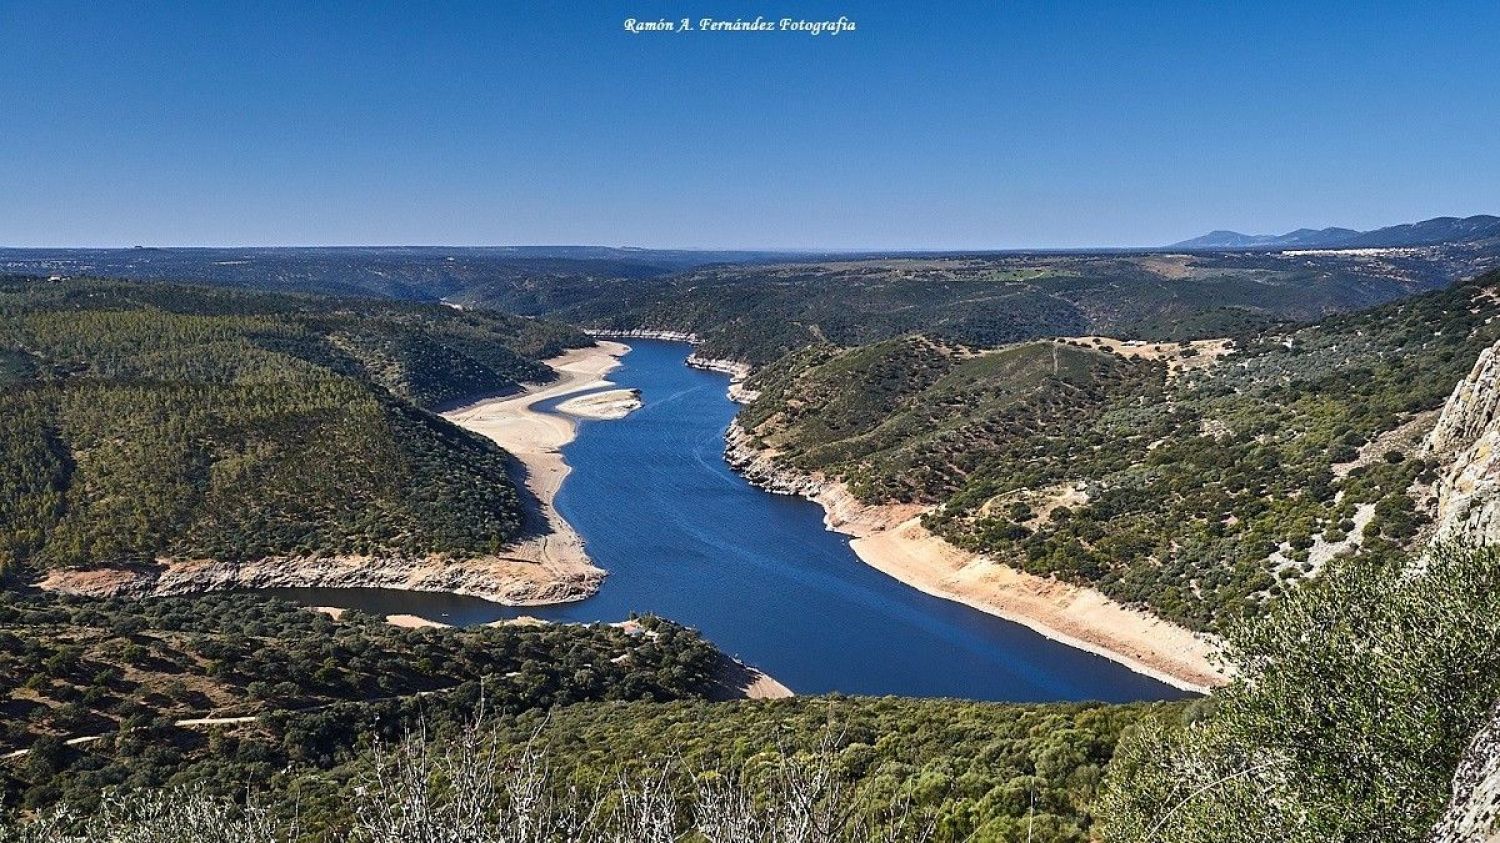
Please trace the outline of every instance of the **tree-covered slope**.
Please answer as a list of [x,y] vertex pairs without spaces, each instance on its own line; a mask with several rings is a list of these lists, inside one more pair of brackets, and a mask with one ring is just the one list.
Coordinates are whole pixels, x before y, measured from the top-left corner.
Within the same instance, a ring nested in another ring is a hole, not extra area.
[[406,629],[351,612],[336,621],[306,609],[247,595],[98,601],[0,593],[0,803],[46,805],[61,799],[92,806],[108,786],[157,787],[188,777],[221,793],[241,795],[246,786],[266,787],[293,765],[310,776],[356,757],[374,738],[399,738],[424,713],[435,730],[473,710],[482,693],[489,711],[505,718],[585,701],[701,699],[717,691],[722,656],[696,633],[657,619],[643,618],[635,628],[563,625]]
[[[757,373],[748,386],[762,395],[746,408],[739,421],[790,464],[805,471],[834,471],[867,501],[937,503],[947,500],[997,460],[1027,461],[1041,444],[1033,434],[1049,423],[1056,448],[1084,431],[1063,426],[1124,395],[1144,396],[1160,387],[1161,373],[1143,363],[1128,361],[1104,352],[1045,340],[987,352],[942,344],[924,336],[914,335],[843,351],[824,345],[793,355]],[[1017,439],[1024,439],[1025,453],[1012,452]]]
[[867,502],[912,501],[935,506],[928,525],[961,546],[994,555],[1029,571],[1083,582],[1197,628],[1222,629],[1233,617],[1256,612],[1293,583],[1321,571],[1332,557],[1386,555],[1408,543],[1423,521],[1430,467],[1408,447],[1482,350],[1500,336],[1499,276],[1491,275],[1453,288],[1295,330],[1246,335],[1212,366],[1170,367],[1153,356],[1190,361],[1198,348],[1099,342],[1037,342],[987,352],[915,336],[851,349],[817,346],[762,369],[746,386],[762,394],[743,411],[742,424],[790,466],[843,479]]
[[[1422,839],[1446,801],[1455,765],[1499,694],[1500,555],[1458,550],[1347,566],[1309,584],[1230,636],[1241,672],[1233,683],[1203,702],[1121,706],[1077,704],[1010,705],[937,700],[819,698],[728,704],[694,702],[701,643],[687,632],[641,642],[610,629],[401,632],[370,623],[337,624],[285,606],[249,612],[225,599],[200,617],[193,602],[168,601],[142,619],[137,605],[0,606],[5,635],[34,643],[8,647],[7,670],[34,675],[12,696],[44,713],[28,720],[44,731],[91,707],[112,714],[175,706],[193,691],[240,685],[269,665],[288,679],[240,706],[274,706],[276,699],[393,685],[427,687],[430,662],[442,672],[437,682],[485,674],[489,710],[503,713],[476,733],[459,729],[479,708],[478,687],[470,682],[447,694],[267,715],[251,726],[172,727],[146,724],[76,749],[45,741],[36,755],[0,761],[12,791],[41,806],[63,795],[91,808],[104,784],[132,789],[135,808],[77,840],[100,843],[168,824],[150,793],[167,784],[199,786],[232,798],[247,780],[269,826],[244,841],[291,843],[290,819],[319,840],[405,840],[459,823],[501,823],[457,840],[495,840],[509,817],[564,824],[597,810],[604,825],[574,837],[539,835],[534,840],[678,839],[685,826],[715,831],[705,839],[822,841],[869,840],[1246,843],[1257,841],[1400,843]],[[614,694],[616,676],[592,685],[600,660],[625,651],[637,690]],[[783,825],[783,836],[716,836],[804,816],[835,824],[823,832]],[[403,817],[390,836],[348,836],[352,816]],[[188,680],[130,702],[131,683],[156,681],[180,660]],[[12,830],[24,841],[56,839],[66,822]],[[635,693],[683,697],[679,702],[598,702],[600,688],[623,700]],[[405,750],[387,743],[421,718],[428,725]],[[630,834],[646,812],[672,834]],[[249,651],[242,664],[217,658]],[[496,813],[475,817],[475,803]],[[239,815],[224,801],[224,820]]]
[[[720,656],[695,633],[656,619],[642,619],[638,628],[560,626],[401,630],[372,618],[348,617],[336,622],[304,609],[240,595],[145,602],[0,597],[0,710],[6,714],[0,749],[27,748],[25,756],[0,758],[0,779],[10,806],[45,807],[61,801],[94,812],[106,787],[138,793],[183,784],[231,798],[249,797],[333,842],[366,798],[403,798],[376,790],[370,779],[373,747],[421,731],[431,755],[474,754],[458,729],[482,708],[491,718],[480,734],[504,761],[478,767],[497,788],[529,755],[545,759],[536,781],[560,812],[584,810],[596,794],[619,794],[624,786],[663,787],[686,805],[697,786],[716,777],[740,776],[751,793],[763,798],[778,792],[777,766],[784,759],[825,761],[831,814],[883,828],[894,805],[941,841],[1015,839],[1075,843],[1089,840],[1103,774],[1125,730],[1148,715],[1173,717],[1182,704],[997,704],[948,700],[837,698],[708,703]],[[206,714],[251,720],[179,724]],[[94,735],[101,739],[67,746],[66,738]]]
[[0,398],[0,566],[86,566],[174,558],[246,559],[294,554],[474,554],[491,552],[512,535],[520,523],[519,501],[505,471],[504,452],[418,408],[552,376],[536,358],[589,341],[572,330],[528,319],[461,313],[445,307],[238,293],[172,286],[14,278],[0,281],[0,341],[8,382]]
[[503,278],[475,284],[454,296],[456,300],[518,313],[546,315],[589,327],[620,329],[649,328],[695,333],[703,340],[702,355],[764,365],[787,353],[820,343],[854,347],[918,331],[950,343],[984,346],[1052,336],[1098,333],[1161,340],[1223,336],[1287,320],[1304,321],[1392,301],[1494,267],[1500,256],[1495,250],[1438,247],[1401,254],[1015,254],[851,257],[814,263],[712,265],[652,279],[564,278],[545,281]]

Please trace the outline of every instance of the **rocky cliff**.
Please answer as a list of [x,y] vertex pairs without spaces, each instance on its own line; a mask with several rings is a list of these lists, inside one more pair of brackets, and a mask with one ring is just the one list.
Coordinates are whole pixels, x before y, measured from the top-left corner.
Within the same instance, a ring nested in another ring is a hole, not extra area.
[[[1444,463],[1434,489],[1438,498],[1433,541],[1478,545],[1500,541],[1500,343],[1482,352],[1469,375],[1454,388],[1425,444],[1424,455]],[[1500,736],[1500,704],[1496,704],[1487,723],[1478,731],[1454,777],[1452,802],[1428,839],[1430,843],[1500,843]]]
[[1474,738],[1454,777],[1453,798],[1447,810],[1428,838],[1428,843],[1500,843],[1500,792],[1500,704],[1491,711],[1489,720]]
[[1458,384],[1449,398],[1425,444],[1424,455],[1445,464],[1434,489],[1438,498],[1434,537],[1436,541],[1482,544],[1500,541],[1500,349],[1499,344],[1482,352],[1467,378]]
[[696,334],[672,330],[648,328],[630,329],[584,328],[583,331],[591,337],[598,338],[621,339],[649,339],[686,342],[696,344],[700,342]]

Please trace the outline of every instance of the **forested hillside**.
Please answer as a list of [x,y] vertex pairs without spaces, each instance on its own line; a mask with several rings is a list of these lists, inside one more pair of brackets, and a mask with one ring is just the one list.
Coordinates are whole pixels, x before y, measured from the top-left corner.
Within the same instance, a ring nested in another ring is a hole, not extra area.
[[825,342],[846,348],[920,331],[946,342],[983,346],[1054,336],[1099,333],[1156,340],[1174,340],[1242,333],[1285,320],[1306,321],[1391,301],[1496,267],[1500,254],[1493,249],[1435,248],[1376,254],[1015,254],[854,257],[823,262],[710,266],[652,279],[567,278],[550,281],[499,279],[454,294],[455,300],[517,313],[547,315],[587,327],[614,329],[650,328],[695,333],[702,339],[701,355],[765,365],[792,351]]
[[[1423,523],[1431,467],[1410,447],[1481,350],[1499,338],[1496,274],[1459,286],[1293,331],[1244,334],[1234,344],[1211,347],[1093,340],[1045,341],[986,351],[916,336],[851,349],[817,346],[759,371],[746,386],[761,396],[746,408],[740,421],[786,465],[843,479],[866,502],[917,502],[935,507],[928,526],[963,547],[988,553],[1033,572],[1085,583],[1196,628],[1221,630],[1236,617],[1256,613],[1288,588],[1345,556],[1385,558],[1409,543]],[[1230,350],[1211,365],[1202,356]]]
[[538,359],[590,341],[570,329],[529,319],[463,313],[439,306],[251,294],[163,285],[8,278],[0,282],[0,421],[0,566],[7,568],[118,564],[164,558],[253,559],[272,555],[405,553],[476,554],[494,551],[520,524],[519,500],[505,472],[505,455],[485,439],[460,431],[420,408],[552,377]]

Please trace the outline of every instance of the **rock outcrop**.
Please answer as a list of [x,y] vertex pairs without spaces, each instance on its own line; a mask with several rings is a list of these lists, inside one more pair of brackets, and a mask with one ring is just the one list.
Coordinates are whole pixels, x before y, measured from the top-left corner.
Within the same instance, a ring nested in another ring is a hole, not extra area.
[[1472,741],[1454,777],[1452,801],[1429,837],[1427,843],[1500,843],[1500,703],[1492,710],[1488,721]]
[[[728,374],[731,378],[729,393],[730,398],[740,403],[747,403],[757,397],[756,393],[743,388],[743,382],[750,376],[752,368],[748,363],[730,359],[702,357],[695,351],[686,358],[685,363],[690,367]],[[697,346],[703,341],[694,333],[652,328],[625,329],[585,328],[585,333],[596,338],[627,339],[649,339],[684,342]]]
[[756,447],[753,436],[735,420],[726,433],[724,456],[729,466],[752,484],[770,493],[803,497],[820,505],[824,511],[824,522],[827,529],[858,538],[891,528],[919,514],[923,508],[917,505],[869,505],[856,498],[843,483],[827,478],[820,473],[803,472],[778,464],[774,451]]
[[382,588],[455,593],[509,605],[540,605],[581,600],[596,592],[605,573],[595,568],[562,572],[537,563],[496,557],[452,561],[435,558],[378,558],[343,556],[335,557],[280,557],[244,562],[200,560],[162,562],[152,565],[83,570],[55,570],[36,585],[46,590],[92,597],[139,597],[183,595],[225,590],[307,587],[350,588]]
[[582,330],[591,337],[598,338],[623,339],[650,339],[685,342],[696,344],[700,342],[696,334],[671,330],[646,328],[632,329],[586,328]]
[[1434,539],[1440,542],[1483,544],[1500,541],[1500,349],[1498,344],[1481,353],[1469,375],[1457,385],[1444,407],[1424,446],[1424,455],[1446,464],[1434,488],[1437,498]]

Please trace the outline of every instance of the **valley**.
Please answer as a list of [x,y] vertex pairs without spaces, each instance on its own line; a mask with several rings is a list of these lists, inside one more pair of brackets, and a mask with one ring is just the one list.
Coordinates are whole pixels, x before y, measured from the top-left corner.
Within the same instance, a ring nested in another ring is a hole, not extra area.
[[710,1],[673,10],[614,3],[2,3],[0,202],[0,843],[1500,843],[1500,148],[1494,58],[1500,3],[790,3],[757,9]]
[[[6,652],[24,656],[10,668],[5,792],[28,805],[87,804],[107,781],[195,781],[222,795],[231,779],[305,794],[309,812],[337,822],[343,791],[369,769],[372,720],[389,737],[423,722],[455,736],[481,695],[522,723],[558,712],[648,734],[642,757],[667,746],[735,766],[724,723],[751,733],[810,711],[852,725],[880,710],[883,726],[984,718],[991,736],[1035,716],[1054,724],[1004,765],[1033,794],[1019,802],[994,790],[994,768],[963,779],[942,751],[914,769],[875,743],[879,766],[848,768],[857,789],[894,775],[924,812],[959,835],[1037,822],[1040,788],[1052,840],[1138,839],[1170,813],[1170,840],[1236,839],[1215,813],[1232,804],[1258,829],[1300,817],[1409,834],[1437,821],[1454,767],[1495,697],[1484,623],[1494,554],[1467,546],[1490,539],[1489,439],[1499,277],[1488,274],[1308,322],[1240,308],[1222,333],[1160,337],[1089,319],[1043,335],[894,321],[853,342],[820,317],[806,335],[778,334],[775,308],[732,330],[757,339],[740,354],[719,324],[657,316],[632,328],[512,317],[486,308],[79,279],[10,278],[1,310],[7,383]],[[1422,808],[1400,823],[1379,779],[1320,773],[1371,753]],[[806,700],[714,703],[757,684],[757,666]],[[576,756],[572,739],[547,739],[545,751],[596,777],[613,756]],[[310,605],[344,607],[339,621],[258,596],[198,594],[248,586]],[[1173,802],[1182,787],[1228,775],[1237,783],[1187,808]],[[1402,712],[1429,711],[1417,742],[1391,742]],[[1376,630],[1386,661],[1371,665],[1355,629]],[[1211,695],[1195,702],[1130,703],[1181,697],[1148,676]],[[993,703],[859,697],[890,693],[994,699]],[[1088,747],[1057,761],[1059,736],[1076,733]],[[1154,256],[1151,271],[1183,276],[1184,260]],[[1269,743],[1288,753],[1278,773],[1259,759]],[[863,751],[846,724],[838,741],[851,760]],[[610,625],[642,612],[649,635]],[[916,783],[936,774],[951,784],[930,793]],[[932,272],[898,260],[879,272]],[[661,718],[698,722],[690,738]],[[807,721],[796,740],[825,741]],[[1326,711],[1360,711],[1331,727]]]

